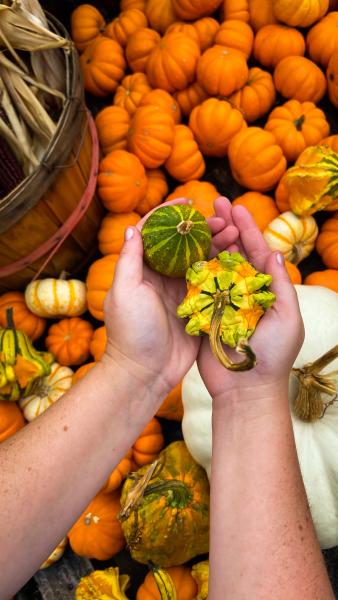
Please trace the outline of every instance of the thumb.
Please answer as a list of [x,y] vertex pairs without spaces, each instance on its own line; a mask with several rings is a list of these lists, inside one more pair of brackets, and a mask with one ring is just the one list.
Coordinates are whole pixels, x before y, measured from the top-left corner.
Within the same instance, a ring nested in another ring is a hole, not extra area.
[[270,287],[276,296],[276,300],[273,306],[279,312],[283,312],[284,315],[288,314],[289,315],[299,313],[298,297],[294,286],[288,274],[285,264],[284,255],[278,252],[274,252],[269,255],[265,265],[265,272],[272,276],[272,282]]
[[135,227],[128,227],[125,231],[125,241],[116,266],[114,277],[114,284],[118,286],[124,285],[126,288],[140,284],[143,278],[143,244],[140,231]]

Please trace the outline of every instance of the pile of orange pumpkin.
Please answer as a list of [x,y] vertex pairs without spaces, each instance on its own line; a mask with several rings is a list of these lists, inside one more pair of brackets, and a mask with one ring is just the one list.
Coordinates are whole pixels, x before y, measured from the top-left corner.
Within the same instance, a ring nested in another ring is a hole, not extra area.
[[[324,98],[338,109],[338,1],[322,0],[120,0],[120,14],[108,23],[97,8],[88,4],[79,5],[71,16],[71,36],[79,52],[85,88],[89,94],[107,99],[105,106],[95,117],[101,151],[98,179],[98,193],[107,212],[98,233],[98,247],[102,256],[89,266],[86,282],[60,281],[56,292],[55,281],[36,282],[25,292],[10,292],[0,297],[0,327],[6,327],[6,308],[13,307],[14,324],[55,356],[51,374],[44,381],[45,396],[34,395],[19,402],[0,402],[0,443],[44,411],[99,360],[105,348],[106,333],[103,321],[103,301],[112,283],[126,227],[136,224],[147,212],[169,198],[186,197],[206,217],[213,215],[213,203],[219,192],[213,184],[204,180],[207,161],[224,159],[224,165],[244,192],[232,202],[247,206],[271,248],[285,254],[289,275],[294,283],[302,283],[300,262],[316,250],[321,259],[323,268],[306,276],[303,284],[326,286],[338,292],[338,198],[332,196],[325,207],[326,217],[320,227],[312,213],[293,212],[285,176],[288,169],[299,162],[307,148],[324,144],[338,154],[338,135],[331,135],[329,118],[317,105]],[[69,543],[76,553],[101,560],[110,558],[124,547],[125,540],[117,515],[120,509],[121,486],[128,473],[152,462],[165,445],[160,422],[155,416],[69,533]],[[156,416],[179,421],[183,418],[180,384],[164,401]],[[72,285],[78,285],[77,297],[82,299],[74,312],[64,301]],[[44,566],[60,558],[68,541],[64,539]],[[192,593],[177,596],[179,600],[196,598],[196,589]],[[137,598],[160,598],[155,591],[153,596],[139,594]],[[101,526],[90,527],[98,516]],[[60,306],[67,307],[60,316]]]

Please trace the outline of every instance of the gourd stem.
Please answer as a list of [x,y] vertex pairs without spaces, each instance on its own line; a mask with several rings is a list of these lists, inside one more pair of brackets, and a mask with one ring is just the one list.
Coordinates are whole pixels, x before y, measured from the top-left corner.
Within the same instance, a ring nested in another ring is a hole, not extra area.
[[176,226],[177,232],[182,235],[186,235],[189,234],[194,224],[194,222],[190,220],[183,220]]
[[15,329],[13,317],[13,308],[11,307],[6,309],[6,313],[7,327],[9,329]]
[[[313,362],[305,365],[301,368],[294,368],[292,371],[299,381],[299,391],[294,403],[294,411],[297,417],[306,422],[313,422],[323,417],[327,408],[337,399],[336,379],[337,371],[326,374],[321,374],[320,371],[338,357],[338,344],[323,355]],[[322,397],[322,393],[332,397],[331,400],[325,403]]]
[[144,496],[152,494],[163,494],[169,492],[167,499],[167,504],[173,508],[177,507],[182,509],[186,507],[191,499],[192,495],[185,483],[183,481],[175,480],[169,480],[167,481],[161,481],[148,486],[144,492]]
[[224,291],[215,293],[214,308],[211,321],[209,336],[210,345],[213,353],[223,366],[232,371],[244,371],[252,369],[256,363],[256,357],[246,339],[243,339],[239,341],[236,347],[236,351],[241,354],[245,354],[244,360],[238,363],[234,363],[225,353],[222,344],[220,331],[221,327],[222,319],[225,307],[229,302],[229,298],[228,291]]

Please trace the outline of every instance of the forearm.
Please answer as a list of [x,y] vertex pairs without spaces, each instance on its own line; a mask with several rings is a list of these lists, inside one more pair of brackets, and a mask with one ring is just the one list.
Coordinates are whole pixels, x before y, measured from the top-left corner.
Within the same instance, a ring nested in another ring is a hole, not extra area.
[[117,364],[114,370],[99,362],[83,379],[42,415],[0,446],[0,600],[5,599],[25,582],[66,534],[75,521],[104,483],[111,472],[128,450],[155,412],[156,398],[151,399],[149,390]]
[[209,600],[246,600],[251,597],[261,600],[305,600],[333,600],[334,598],[313,526],[297,458],[287,399],[287,388],[274,393],[266,392],[258,402],[249,397],[244,401],[238,402],[239,398],[225,398],[222,408],[218,405],[213,414],[213,444],[211,494],[210,587]]

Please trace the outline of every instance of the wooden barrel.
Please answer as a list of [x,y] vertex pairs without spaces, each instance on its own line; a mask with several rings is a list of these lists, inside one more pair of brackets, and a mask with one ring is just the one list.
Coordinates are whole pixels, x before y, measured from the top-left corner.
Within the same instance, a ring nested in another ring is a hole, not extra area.
[[[35,276],[48,277],[56,277],[64,270],[74,275],[86,263],[97,248],[97,234],[104,211],[95,191],[99,157],[99,146],[93,119],[85,106],[83,85],[77,51],[73,47],[70,52],[64,52],[66,67],[66,101],[62,111],[54,137],[40,165],[11,192],[0,200],[0,292],[23,289]],[[68,33],[57,20],[49,15],[48,20],[53,29],[65,37]]]

